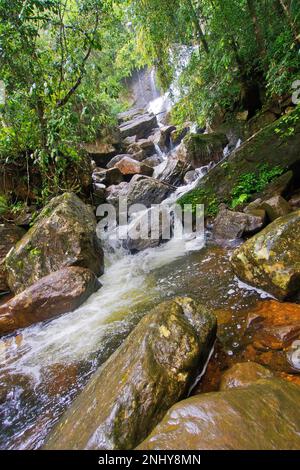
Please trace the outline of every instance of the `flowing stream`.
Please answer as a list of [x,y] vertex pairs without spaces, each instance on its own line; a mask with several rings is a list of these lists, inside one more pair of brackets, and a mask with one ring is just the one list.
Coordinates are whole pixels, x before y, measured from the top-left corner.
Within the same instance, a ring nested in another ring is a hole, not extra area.
[[[82,306],[75,311],[48,322],[35,325],[21,331],[16,335],[0,339],[0,449],[31,449],[40,447],[47,433],[85,384],[91,375],[111,354],[118,347],[144,314],[160,301],[179,295],[190,295],[215,309],[228,309],[232,315],[232,327],[227,333],[225,344],[229,355],[239,348],[239,331],[245,318],[239,313],[260,298],[262,294],[239,284],[232,274],[228,260],[230,249],[214,246],[207,234],[205,247],[198,237],[185,240],[172,239],[165,244],[133,255],[121,247],[117,248],[104,241],[106,260],[106,269],[101,281],[103,287]],[[198,180],[177,190],[163,204],[172,205],[180,195],[192,188],[204,174],[205,169],[198,172]]]

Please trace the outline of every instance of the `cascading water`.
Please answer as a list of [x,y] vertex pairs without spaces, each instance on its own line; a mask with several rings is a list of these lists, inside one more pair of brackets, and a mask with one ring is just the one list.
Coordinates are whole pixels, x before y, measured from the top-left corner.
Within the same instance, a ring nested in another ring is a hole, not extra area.
[[[96,369],[121,343],[146,311],[159,302],[175,295],[191,295],[202,300],[207,297],[206,302],[219,307],[224,304],[245,305],[246,300],[260,297],[252,291],[238,289],[237,281],[227,275],[221,285],[215,284],[215,274],[209,267],[216,253],[211,248],[199,249],[203,247],[203,239],[194,236],[186,239],[172,239],[160,246],[148,249],[136,254],[131,254],[120,244],[111,245],[108,237],[103,240],[106,259],[106,271],[101,280],[103,287],[88,300],[85,304],[75,311],[48,322],[35,325],[21,331],[15,336],[7,337],[0,340],[0,360],[1,364],[0,381],[0,420],[1,424],[0,445],[1,449],[24,449],[40,447],[47,433]],[[209,168],[198,169],[195,181],[177,189],[161,205],[171,208],[179,197],[197,185]],[[164,165],[168,156],[164,154]],[[163,169],[157,167],[156,174]],[[205,291],[213,289],[208,295]],[[206,275],[201,274],[206,268]],[[135,218],[141,215],[136,213]]]

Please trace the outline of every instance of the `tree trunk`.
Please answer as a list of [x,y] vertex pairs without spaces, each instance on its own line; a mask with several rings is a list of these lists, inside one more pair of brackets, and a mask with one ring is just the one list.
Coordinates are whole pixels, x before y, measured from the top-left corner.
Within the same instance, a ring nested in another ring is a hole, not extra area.
[[264,37],[262,29],[257,16],[255,4],[255,0],[247,0],[247,3],[250,14],[254,29],[255,36],[259,51],[261,58],[264,60],[266,56],[266,50]]
[[300,34],[297,29],[295,21],[293,19],[291,11],[289,6],[286,2],[285,0],[279,0],[279,2],[281,6],[285,16],[293,34],[296,45],[300,46]]
[[197,13],[192,2],[192,0],[187,0],[191,11],[192,16],[192,20],[194,25],[197,37],[199,41],[202,45],[206,53],[209,54],[209,48],[208,43],[202,29]]

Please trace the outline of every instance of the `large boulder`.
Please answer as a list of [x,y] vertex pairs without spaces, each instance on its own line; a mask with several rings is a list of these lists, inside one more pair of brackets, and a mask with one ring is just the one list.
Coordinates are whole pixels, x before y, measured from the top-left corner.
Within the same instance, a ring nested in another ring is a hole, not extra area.
[[280,217],[284,216],[292,212],[292,209],[288,202],[281,196],[275,196],[263,202],[262,207],[266,212],[270,220],[273,221]]
[[124,157],[123,159],[118,162],[115,166],[124,176],[131,175],[139,174],[143,175],[152,176],[153,172],[153,168],[128,157]]
[[[281,135],[283,133],[276,131],[281,128],[283,132],[286,125],[285,121],[286,116],[263,129],[226,157],[222,163],[217,165],[199,182],[199,186],[194,192],[199,194],[199,199],[196,193],[197,202],[204,204],[208,207],[212,203],[220,203],[228,201],[232,198],[232,189],[239,181],[242,175],[250,173],[258,174],[261,168],[262,162],[270,168],[277,167],[286,168],[290,169],[299,174],[300,154],[299,156],[300,136],[300,122],[295,120],[294,132],[287,136]],[[285,191],[287,187],[285,179],[291,179],[291,172],[282,177],[279,191],[281,196],[286,196]],[[267,197],[265,193],[262,199],[267,199],[278,194],[278,190],[273,186]]]
[[147,177],[139,175],[135,175],[132,179],[129,185],[127,196],[128,200],[128,205],[137,204],[142,204],[149,208],[153,204],[160,204],[175,188],[166,183],[163,183],[152,178]]
[[97,275],[101,275],[104,269],[103,252],[100,241],[96,234],[96,219],[91,207],[85,204],[73,193],[66,193],[51,200],[38,217],[34,225],[10,252],[6,258],[7,280],[9,286],[14,293],[19,293],[45,276],[66,266],[81,266],[89,269]]
[[113,205],[116,208],[119,204],[120,199],[124,199],[127,195],[129,191],[130,184],[127,182],[123,182],[118,185],[114,185],[110,186],[106,189],[106,202]]
[[278,379],[273,378],[260,380],[245,388],[236,388],[224,391],[197,395],[179,403],[169,410],[160,424],[155,428],[150,436],[139,446],[137,450],[280,450],[298,450],[300,445],[300,413],[298,404],[300,399],[300,386]]
[[9,289],[6,278],[7,277],[4,259],[8,253],[15,245],[26,233],[23,229],[13,224],[3,223],[5,224],[0,224],[0,292],[4,292],[9,291]]
[[128,137],[135,136],[139,139],[147,138],[151,133],[152,130],[158,126],[157,119],[155,115],[149,114],[139,115],[135,116],[132,120],[124,122],[120,127],[121,138],[124,139]]
[[70,449],[125,450],[132,449],[142,441],[162,418],[170,406],[187,394],[195,378],[206,362],[216,334],[216,321],[214,315],[204,307],[190,299],[178,298],[172,301],[164,302],[145,316],[121,346],[95,374],[83,391],[75,400],[50,434],[44,449]]
[[265,224],[265,219],[264,214],[260,215],[256,215],[238,212],[231,211],[226,208],[227,207],[222,205],[218,215],[215,220],[213,228],[213,234],[216,240],[232,240],[240,238],[257,232],[263,228]]
[[80,306],[88,297],[99,289],[101,285],[94,273],[87,269],[79,267],[67,267],[42,278],[6,303],[0,306],[0,336],[10,333],[18,329],[27,327],[35,323],[43,321],[74,310]]
[[189,164],[176,159],[168,158],[166,165],[162,170],[157,176],[158,180],[178,187],[182,185],[184,181],[184,177],[189,169]]
[[100,169],[95,169],[93,173],[93,181],[96,183],[104,184],[108,186],[118,184],[124,181],[123,175],[119,169],[114,167],[106,170]]
[[133,154],[134,154],[138,153],[142,151],[143,152],[145,157],[147,157],[151,156],[156,153],[156,149],[153,141],[150,136],[148,139],[142,139],[137,141],[131,145],[128,149],[128,153]]
[[184,139],[178,152],[178,155],[180,159],[192,165],[194,169],[207,165],[211,162],[219,162],[223,157],[223,151],[228,143],[228,140],[225,134],[210,133],[212,134],[188,134]]
[[242,280],[252,285],[265,290],[279,299],[284,299],[300,291],[300,210],[283,217],[278,219],[271,224],[258,234],[247,241],[234,252],[232,257],[231,262],[238,277]]

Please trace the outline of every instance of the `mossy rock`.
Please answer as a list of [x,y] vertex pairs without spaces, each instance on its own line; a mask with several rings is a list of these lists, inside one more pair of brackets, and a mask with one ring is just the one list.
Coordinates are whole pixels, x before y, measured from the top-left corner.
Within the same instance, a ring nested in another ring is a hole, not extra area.
[[177,298],[159,305],[144,317],[121,346],[96,373],[50,434],[46,442],[45,449],[130,450],[140,443],[163,417],[167,410],[180,399],[186,396],[197,375],[204,366],[215,339],[216,331],[216,319],[210,310],[188,298]]
[[285,216],[277,219],[262,231],[258,234],[247,241],[234,252],[232,257],[231,262],[238,277],[242,280],[254,286],[267,291],[279,299],[284,299],[291,296],[300,290],[300,210]]
[[19,293],[45,276],[67,266],[80,266],[89,269],[97,275],[103,274],[103,253],[100,242],[96,234],[96,219],[91,207],[85,204],[73,193],[66,193],[51,200],[38,216],[33,226],[8,254],[5,261],[7,273],[7,281],[12,292]]
[[215,133],[211,133],[209,134],[189,134],[185,137],[183,141],[183,145],[185,149],[185,158],[187,162],[192,164],[193,168],[199,168],[203,166],[207,165],[212,161],[216,163],[220,161],[223,157],[223,150],[226,146],[228,144],[228,140],[225,134]]
[[[296,178],[300,173],[300,154],[299,150],[300,146],[300,114],[298,108],[289,116],[289,120],[293,120],[292,130],[288,133],[284,131],[289,122],[286,116],[269,125],[256,134],[245,142],[225,159],[214,167],[199,183],[198,187],[182,197],[186,200],[184,201],[193,200],[194,204],[204,204],[207,213],[208,208],[212,207],[216,208],[222,202],[229,203],[232,199],[232,191],[234,187],[239,181],[242,176],[251,173],[258,174],[262,165],[264,165],[271,169],[277,167],[294,171]],[[268,195],[270,198],[273,194]]]

